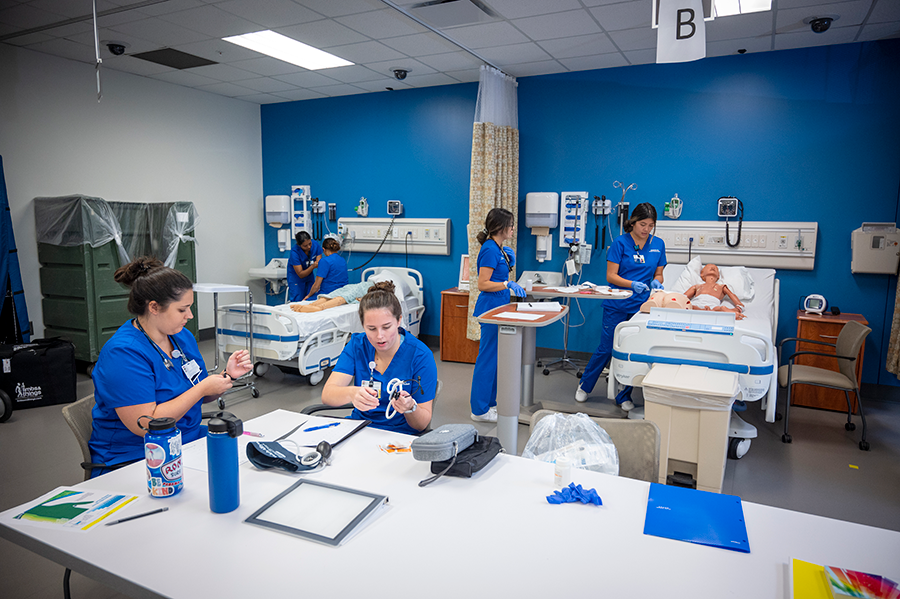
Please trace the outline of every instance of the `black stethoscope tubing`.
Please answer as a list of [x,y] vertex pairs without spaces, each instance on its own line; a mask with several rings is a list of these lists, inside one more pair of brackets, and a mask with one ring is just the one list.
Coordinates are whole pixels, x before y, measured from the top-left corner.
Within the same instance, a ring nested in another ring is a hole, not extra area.
[[[143,328],[136,317],[134,321],[138,328],[144,335],[150,343],[156,350],[162,358],[165,366],[167,370],[172,370],[173,366],[172,362],[156,343],[152,340]],[[186,356],[175,338],[170,335],[166,335],[173,344],[176,349],[173,352],[173,358],[177,358],[180,360],[182,367],[182,372],[192,385],[196,384],[187,376],[183,369]]]

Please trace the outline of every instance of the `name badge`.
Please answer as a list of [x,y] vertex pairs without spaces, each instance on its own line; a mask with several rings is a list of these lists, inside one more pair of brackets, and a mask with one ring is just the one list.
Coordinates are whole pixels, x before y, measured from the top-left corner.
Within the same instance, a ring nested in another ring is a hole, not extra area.
[[377,393],[377,399],[381,400],[381,394],[382,382],[375,380],[371,381],[363,379],[361,383],[361,387],[375,389]]
[[185,374],[192,382],[194,378],[200,374],[201,370],[199,366],[196,361],[192,359],[182,365],[182,369]]
[[633,257],[635,263],[645,264],[645,257],[641,254],[634,254]]

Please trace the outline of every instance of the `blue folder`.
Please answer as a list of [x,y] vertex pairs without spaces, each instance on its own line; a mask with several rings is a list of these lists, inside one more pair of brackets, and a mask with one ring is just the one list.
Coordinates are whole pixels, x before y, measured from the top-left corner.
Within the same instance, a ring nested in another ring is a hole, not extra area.
[[644,529],[645,534],[748,553],[750,550],[740,497],[697,490],[651,483]]

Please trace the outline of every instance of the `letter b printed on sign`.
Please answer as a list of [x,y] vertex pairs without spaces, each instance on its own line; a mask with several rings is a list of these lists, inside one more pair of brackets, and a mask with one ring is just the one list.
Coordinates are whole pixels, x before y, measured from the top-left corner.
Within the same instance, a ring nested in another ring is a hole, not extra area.
[[659,5],[658,22],[657,63],[687,62],[700,59],[706,57],[706,50],[705,23],[703,19],[703,11],[702,0],[660,0]]

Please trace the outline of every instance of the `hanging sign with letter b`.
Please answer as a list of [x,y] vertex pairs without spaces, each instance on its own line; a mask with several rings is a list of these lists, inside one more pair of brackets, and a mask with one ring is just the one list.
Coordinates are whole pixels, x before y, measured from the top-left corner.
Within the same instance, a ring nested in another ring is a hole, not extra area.
[[706,58],[706,45],[705,26],[702,0],[659,0],[657,56],[656,63],[686,62]]

